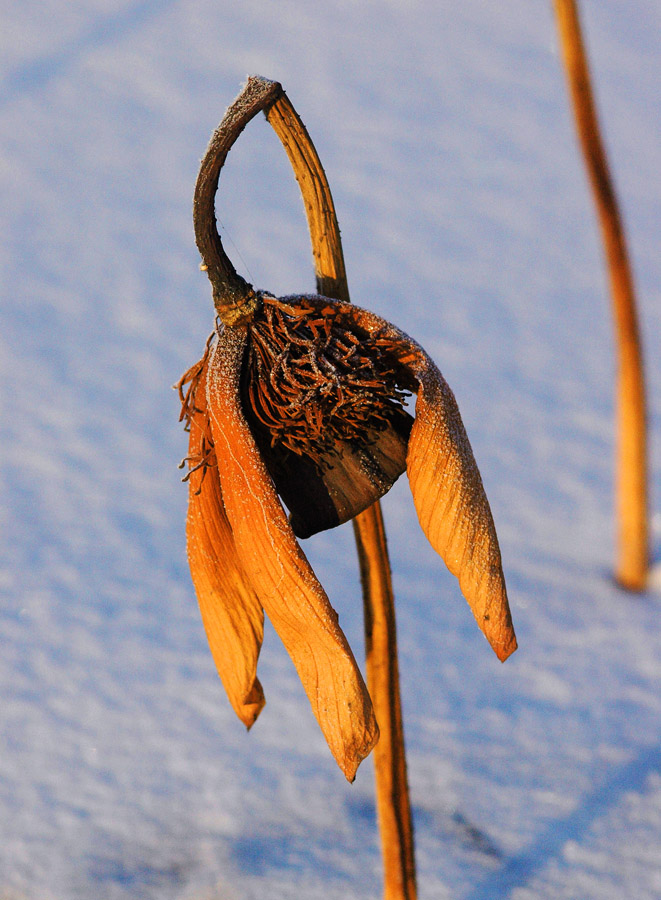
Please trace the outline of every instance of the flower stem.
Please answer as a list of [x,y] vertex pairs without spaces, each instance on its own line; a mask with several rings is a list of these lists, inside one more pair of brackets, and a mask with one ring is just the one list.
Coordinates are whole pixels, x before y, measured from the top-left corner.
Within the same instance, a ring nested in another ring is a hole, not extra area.
[[367,665],[367,681],[380,731],[380,738],[374,750],[377,791],[377,812],[382,841],[384,872],[384,900],[416,900],[416,888],[413,831],[408,788],[399,682],[394,595],[387,553],[386,537],[380,504],[376,503],[353,520],[363,588]]
[[339,300],[349,302],[349,293],[339,229],[333,201],[328,182],[316,150],[303,123],[293,107],[286,94],[282,94],[266,113],[267,119],[277,134],[287,153],[302,194],[310,233],[317,288],[320,295]]
[[[364,604],[367,660],[367,682],[380,731],[380,738],[375,748],[377,807],[384,864],[384,900],[416,900],[416,888],[413,834],[407,779],[398,670],[394,600],[384,525],[380,506],[378,502],[353,520],[360,565]],[[350,301],[338,223],[327,179],[309,135],[284,92],[266,112],[267,118],[285,147],[303,196],[311,238],[318,292],[333,299]]]
[[230,149],[250,120],[261,111],[266,110],[282,92],[281,84],[254,76],[249,78],[243,90],[227,110],[223,119],[213,135],[201,164],[194,193],[193,214],[196,242],[212,287],[215,307],[221,319],[228,325],[233,325],[251,316],[257,305],[252,287],[237,273],[225,252],[218,232],[215,214],[215,200],[220,172]]
[[616,506],[618,526],[618,544],[615,577],[622,586],[632,590],[644,590],[648,572],[648,543],[646,409],[642,356],[634,287],[624,231],[599,127],[577,7],[575,0],[555,0],[555,8],[576,124],[597,210],[608,269],[613,306],[618,357],[616,399],[617,441],[616,486]]

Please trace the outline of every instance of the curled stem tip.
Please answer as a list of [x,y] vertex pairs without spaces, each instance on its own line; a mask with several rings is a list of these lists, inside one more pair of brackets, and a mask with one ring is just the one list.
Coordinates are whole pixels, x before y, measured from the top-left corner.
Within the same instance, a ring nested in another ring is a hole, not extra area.
[[266,112],[284,92],[280,83],[257,76],[250,76],[241,92],[227,110],[220,124],[213,134],[201,164],[195,188],[193,208],[193,218],[196,242],[202,258],[202,269],[206,271],[212,286],[214,303],[221,319],[228,325],[234,325],[251,316],[259,303],[251,286],[237,273],[225,252],[218,232],[215,213],[215,200],[220,172],[229,151],[247,124],[261,111]]

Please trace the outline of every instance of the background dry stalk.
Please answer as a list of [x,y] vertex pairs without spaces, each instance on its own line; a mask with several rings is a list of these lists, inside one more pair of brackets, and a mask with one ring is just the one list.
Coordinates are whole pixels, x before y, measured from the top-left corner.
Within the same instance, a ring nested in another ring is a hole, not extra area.
[[[383,855],[385,900],[414,900],[417,896],[412,822],[407,778],[398,668],[394,598],[384,525],[379,501],[356,517],[353,522],[360,566],[364,608],[368,686],[380,731],[380,738],[374,750],[377,808]],[[310,232],[318,293],[324,296],[349,301],[349,292],[338,224],[330,189],[323,168],[309,135],[286,95],[282,93],[265,114],[283,144],[290,160],[303,197]]]
[[614,315],[617,350],[616,425],[617,433],[616,484],[617,554],[615,571],[616,579],[624,588],[641,591],[646,585],[648,570],[648,542],[646,412],[643,366],[634,287],[624,232],[599,127],[577,7],[575,0],[555,0],[555,8],[567,76],[577,128],[597,210],[609,275]]

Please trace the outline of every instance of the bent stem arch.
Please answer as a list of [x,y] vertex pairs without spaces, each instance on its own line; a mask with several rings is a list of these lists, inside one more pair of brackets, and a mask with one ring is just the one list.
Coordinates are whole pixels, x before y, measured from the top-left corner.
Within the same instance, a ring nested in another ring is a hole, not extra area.
[[227,110],[220,124],[213,134],[200,166],[194,194],[193,217],[196,244],[203,260],[202,268],[206,271],[212,286],[213,298],[218,315],[225,324],[233,325],[252,315],[257,302],[252,287],[235,270],[224,250],[217,228],[215,212],[215,198],[218,187],[219,176],[229,151],[245,127],[259,112],[267,109],[282,92],[281,84],[258,77],[251,77],[241,93]]
[[648,573],[648,541],[646,411],[643,365],[634,287],[624,231],[599,127],[577,7],[575,0],[555,0],[554,4],[576,124],[597,211],[608,269],[613,306],[617,352],[616,423],[617,434],[616,479],[617,556],[615,578],[623,587],[633,590],[644,590]]
[[[380,731],[380,738],[374,750],[378,820],[381,834],[384,871],[384,900],[413,900],[417,897],[412,823],[407,778],[397,656],[395,609],[385,530],[379,501],[356,517],[353,522],[361,573],[364,606],[368,686]],[[288,155],[301,190],[309,226],[318,292],[333,299],[349,301],[349,292],[338,223],[328,182],[313,143],[284,91],[266,112],[266,117],[280,139]]]

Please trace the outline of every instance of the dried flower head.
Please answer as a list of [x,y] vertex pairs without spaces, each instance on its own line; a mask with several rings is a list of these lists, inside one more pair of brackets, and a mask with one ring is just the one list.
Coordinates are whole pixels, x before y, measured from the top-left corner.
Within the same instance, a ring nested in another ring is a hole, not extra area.
[[[181,378],[182,416],[190,432],[189,469],[188,557],[205,627],[218,672],[237,715],[250,728],[265,702],[256,672],[265,611],[291,656],[332,753],[349,780],[379,737],[369,694],[336,615],[297,540],[349,520],[380,498],[406,469],[422,529],[458,581],[481,629],[502,661],[516,648],[496,535],[486,495],[453,394],[430,358],[416,342],[382,318],[351,304],[316,295],[279,298],[252,289],[234,271],[222,249],[215,227],[209,225],[220,168],[233,141],[258,108],[265,109],[273,83],[252,79],[215,134],[202,166],[196,190],[196,236],[213,288],[219,320],[203,358]],[[410,394],[416,394],[415,419],[405,408]]]

